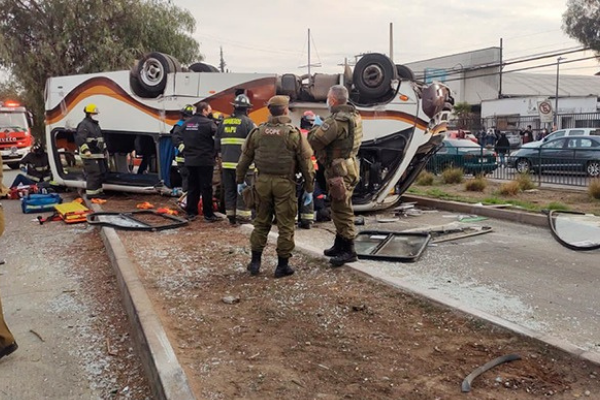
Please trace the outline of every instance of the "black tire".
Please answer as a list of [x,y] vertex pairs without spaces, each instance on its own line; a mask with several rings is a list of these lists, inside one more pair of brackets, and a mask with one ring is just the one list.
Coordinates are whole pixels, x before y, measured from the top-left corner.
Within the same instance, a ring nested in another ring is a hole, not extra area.
[[199,62],[193,64],[189,66],[189,69],[194,72],[220,72],[217,68],[211,65],[205,63]]
[[6,165],[8,165],[10,169],[14,170],[18,170],[19,168],[19,164],[18,162],[14,163],[15,162],[9,162],[11,163],[6,163]]
[[378,53],[365,54],[359,61],[354,68],[353,81],[361,96],[367,99],[375,99],[380,98],[387,94],[391,89],[391,81],[398,77],[396,66],[386,55]]
[[596,178],[600,176],[600,161],[596,160],[592,160],[594,161],[589,161],[586,166],[586,171],[587,175],[591,177]]
[[528,159],[524,158],[521,158],[517,160],[515,164],[515,168],[518,173],[527,173],[531,172],[532,168],[531,163]]
[[145,90],[144,89],[141,85],[138,78],[137,77],[137,66],[136,66],[131,69],[130,74],[130,86],[132,93],[140,97],[146,98],[151,97],[153,96]]
[[182,66],[180,62],[177,59],[170,55],[167,55],[167,56],[171,61],[174,68],[172,71],[173,72],[181,72],[182,70]]
[[401,65],[397,64],[396,66],[397,74],[400,79],[404,81],[415,81],[415,76],[413,71],[408,67],[404,65]]
[[167,74],[174,71],[175,67],[173,62],[168,55],[162,53],[155,52],[145,55],[138,63],[136,69],[136,77],[140,85],[149,95],[148,97],[156,97],[163,93],[167,80]]

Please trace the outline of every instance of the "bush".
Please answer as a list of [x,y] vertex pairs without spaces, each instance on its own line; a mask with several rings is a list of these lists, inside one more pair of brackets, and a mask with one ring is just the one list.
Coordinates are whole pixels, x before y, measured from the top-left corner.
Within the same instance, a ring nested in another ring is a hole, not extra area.
[[424,186],[432,186],[434,182],[434,175],[430,172],[426,171],[422,171],[417,178],[416,183],[417,185]]
[[533,183],[533,182],[530,175],[527,173],[520,173],[516,179],[515,181],[518,182],[519,188],[523,191],[533,189],[537,186]]
[[546,208],[550,210],[563,211],[569,211],[570,209],[568,206],[563,204],[564,203],[556,202],[550,202]]
[[600,199],[600,179],[591,179],[588,188],[588,192],[592,198],[596,199]]
[[487,186],[487,181],[485,177],[479,175],[472,179],[468,181],[467,181],[465,185],[465,189],[468,191],[479,192],[483,192]]
[[458,184],[463,182],[464,178],[464,173],[462,169],[460,168],[451,167],[446,169],[442,172],[442,181],[446,184]]
[[517,180],[502,184],[499,189],[499,194],[507,196],[513,196],[519,193],[520,189],[520,187],[519,183]]

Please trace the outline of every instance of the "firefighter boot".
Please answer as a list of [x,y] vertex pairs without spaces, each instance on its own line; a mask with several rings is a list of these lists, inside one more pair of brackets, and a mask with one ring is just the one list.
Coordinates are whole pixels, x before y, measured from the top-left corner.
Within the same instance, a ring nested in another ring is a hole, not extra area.
[[259,274],[260,271],[262,252],[252,251],[252,259],[250,263],[248,264],[247,269],[253,277]]
[[342,247],[341,244],[343,240],[343,238],[338,234],[336,234],[336,235],[333,246],[331,248],[324,250],[324,255],[328,257],[335,257],[339,255],[342,251]]
[[278,257],[278,264],[275,270],[274,275],[275,278],[279,278],[287,276],[293,275],[295,271],[288,265],[289,258]]
[[347,263],[354,262],[358,260],[357,254],[355,250],[354,239],[349,239],[341,238],[342,242],[342,248],[341,252],[334,257],[330,259],[330,263],[331,263],[333,267],[339,267]]

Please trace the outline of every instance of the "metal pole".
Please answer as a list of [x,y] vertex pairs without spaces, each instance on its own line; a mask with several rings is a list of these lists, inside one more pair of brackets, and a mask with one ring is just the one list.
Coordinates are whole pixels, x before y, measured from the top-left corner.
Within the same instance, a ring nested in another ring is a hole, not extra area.
[[503,56],[503,38],[500,38],[500,57],[499,76],[499,89],[498,98],[501,99],[502,97],[502,82]]
[[558,129],[558,106],[559,86],[559,68],[560,62],[562,59],[562,57],[558,57],[557,60],[557,64],[556,85],[556,94],[555,101],[554,120],[554,124]]
[[389,28],[389,46],[390,58],[392,61],[393,63],[393,23],[390,23]]
[[311,52],[310,54],[311,48],[310,31],[310,27],[308,30],[308,69],[309,80],[310,80],[311,68]]

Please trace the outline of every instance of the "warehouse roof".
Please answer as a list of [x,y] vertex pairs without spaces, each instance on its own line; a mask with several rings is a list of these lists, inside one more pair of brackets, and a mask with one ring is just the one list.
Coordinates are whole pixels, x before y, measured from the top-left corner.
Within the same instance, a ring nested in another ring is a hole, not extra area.
[[[550,74],[520,73],[504,73],[502,77],[502,95],[513,97],[524,96],[534,96],[555,97],[556,93],[556,75]],[[559,97],[568,97],[600,96],[600,76],[570,75],[559,74]]]

